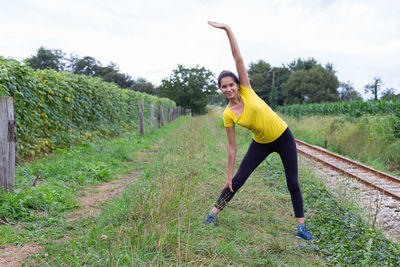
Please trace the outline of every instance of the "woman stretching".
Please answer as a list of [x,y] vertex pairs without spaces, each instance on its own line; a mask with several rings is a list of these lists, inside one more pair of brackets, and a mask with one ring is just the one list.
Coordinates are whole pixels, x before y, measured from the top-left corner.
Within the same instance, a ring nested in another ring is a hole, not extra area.
[[[298,180],[297,151],[294,139],[286,123],[278,117],[278,115],[252,90],[243,59],[233,33],[228,25],[215,22],[207,22],[213,27],[225,30],[227,34],[239,78],[233,73],[229,71],[222,71],[218,78],[218,85],[223,94],[228,98],[229,102],[223,114],[224,125],[226,129],[229,145],[228,168],[228,176],[220,196],[212,210],[206,217],[205,222],[210,223],[214,223],[217,215],[226,205],[232,198],[237,191],[244,183],[257,166],[272,152],[277,152],[280,156],[284,167],[288,189],[290,193],[297,223],[297,236],[306,240],[318,239],[307,231],[304,221],[303,206],[303,202]],[[234,164],[236,157],[236,151],[235,124],[238,124],[250,130],[253,134],[253,140],[235,176],[233,176]]]

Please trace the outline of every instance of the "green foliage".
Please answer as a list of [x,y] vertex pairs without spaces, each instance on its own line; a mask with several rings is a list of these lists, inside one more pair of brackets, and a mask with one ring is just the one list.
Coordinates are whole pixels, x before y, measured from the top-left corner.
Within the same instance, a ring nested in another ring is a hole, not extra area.
[[52,69],[58,71],[63,71],[65,67],[65,57],[64,59],[65,52],[64,54],[61,50],[55,49],[53,50],[42,47],[40,47],[37,51],[37,55],[33,56],[30,58],[26,59],[26,61],[29,65],[31,67],[34,69]]
[[76,56],[72,56],[69,60],[70,62],[69,69],[75,74],[81,74],[92,77],[99,77],[107,82],[112,82],[116,84],[122,88],[128,88],[133,85],[134,82],[130,76],[126,74],[120,72],[118,67],[116,63],[111,63],[105,67],[101,65],[101,63],[92,57],[87,56],[82,58]]
[[381,86],[382,82],[381,78],[377,77],[375,77],[373,82],[370,84],[365,85],[364,89],[365,91],[365,93],[371,93],[373,96],[373,100],[378,100],[378,95],[380,90],[381,92]]
[[[285,104],[304,103],[329,102],[339,100],[339,94],[337,90],[339,83],[334,70],[333,66],[330,62],[324,67],[313,58],[306,59],[308,60],[298,59],[281,67],[274,67],[262,60],[250,64],[248,71],[249,77],[253,88],[261,98],[273,108],[279,105]],[[351,97],[352,100],[360,95],[353,95],[358,92],[353,90],[347,93],[346,97]]]
[[308,70],[298,70],[290,75],[289,79],[282,84],[283,90],[284,100],[286,104],[303,103],[307,103],[330,102],[338,100],[338,94],[337,90],[339,83],[335,74],[325,69],[321,66],[317,65]]
[[145,79],[143,78],[138,78],[138,79],[134,81],[133,85],[130,86],[129,89],[140,92],[146,93],[152,95],[157,95],[157,91],[153,84]]
[[356,91],[350,81],[346,82],[348,83],[340,82],[339,85],[339,100],[342,101],[353,101],[362,100],[362,97],[360,93]]
[[206,112],[206,106],[211,96],[215,94],[217,88],[215,82],[213,73],[205,68],[197,66],[193,68],[187,68],[182,65],[178,65],[177,69],[173,70],[173,74],[168,78],[162,80],[161,85],[158,89],[159,96],[166,97],[175,101],[177,105],[187,109],[191,109],[193,114],[202,114]]
[[76,74],[81,74],[92,77],[96,76],[99,66],[101,66],[101,63],[92,57],[87,56],[82,58],[74,57],[70,58],[71,63],[70,67],[73,73]]
[[[14,97],[14,106],[17,129],[18,153],[20,157],[31,157],[43,153],[47,153],[57,147],[66,147],[73,143],[79,143],[83,141],[80,135],[94,142],[96,137],[116,135],[115,131],[108,123],[92,110],[92,107],[121,130],[132,130],[139,121],[138,116],[138,99],[144,99],[145,107],[145,116],[148,121],[150,115],[149,108],[150,102],[161,105],[167,115],[168,106],[175,106],[174,102],[165,98],[160,98],[142,93],[123,89],[112,83],[107,83],[98,78],[93,78],[82,75],[77,75],[67,72],[57,72],[53,70],[36,70],[12,60],[7,60],[0,58],[0,93]],[[66,127],[54,114],[72,127],[74,131]],[[37,104],[26,92],[26,91],[41,103]],[[50,109],[53,113],[48,112],[44,107]],[[83,98],[90,106],[84,103]]]
[[86,56],[82,58],[72,55],[68,60],[65,56],[65,53],[58,49],[53,50],[40,47],[37,52],[37,55],[31,57],[25,60],[28,65],[34,69],[52,69],[58,71],[69,71],[77,74],[81,74],[93,77],[100,77],[107,82],[114,82],[122,88],[127,88],[133,85],[134,82],[130,76],[121,72],[116,64],[111,62],[110,64],[104,67],[101,63],[92,57]]
[[288,123],[296,138],[303,140],[309,143],[323,147],[325,139],[328,143],[328,149],[340,154],[350,157],[365,164],[385,172],[400,172],[400,156],[398,152],[400,148],[400,117],[388,114],[386,115],[364,115],[360,117],[354,117],[347,115],[323,116],[315,115],[311,116],[293,117],[282,115],[282,118]]
[[[319,65],[320,65],[316,59],[312,58],[310,58],[306,60],[299,58],[297,59],[296,59],[287,65],[287,66],[292,73],[293,73],[300,70],[310,70],[315,67]],[[328,71],[330,71],[329,69]]]
[[397,266],[400,260],[400,245],[386,239],[382,233],[370,228],[368,225],[356,212],[337,201],[335,197],[327,190],[323,184],[307,179],[303,179],[303,194],[308,204],[308,209],[316,210],[319,212],[313,212],[309,225],[317,232],[319,233],[320,241],[318,245],[321,252],[328,256],[328,260],[333,264],[346,265],[375,266]]
[[259,60],[258,62],[254,63],[250,63],[248,71],[249,78],[252,86],[257,94],[263,99],[267,99],[269,95],[270,88],[272,81],[272,73],[270,73],[271,69],[271,66],[263,60]]
[[67,189],[63,182],[54,182],[50,184],[43,184],[36,187],[33,187],[29,184],[22,185],[13,191],[1,192],[0,197],[0,218],[7,221],[13,221],[17,220],[22,221],[31,221],[35,219],[37,211],[46,211],[52,213],[55,215],[67,209],[70,209],[77,206],[73,198],[71,190]]
[[[330,264],[342,266],[351,266],[355,265],[366,266],[397,266],[400,259],[400,246],[386,238],[382,233],[371,228],[354,205],[349,202],[345,202],[332,195],[323,183],[309,176],[309,173],[305,170],[301,170],[299,179],[301,182],[301,188],[305,206],[307,226],[315,234],[319,237],[318,241],[314,243],[314,249],[326,255],[327,259]],[[280,163],[280,159],[276,154],[268,159],[268,165],[266,169],[266,182],[283,191],[287,192],[283,169]]]
[[387,101],[383,100],[373,101],[357,101],[347,102],[325,103],[303,104],[297,104],[280,106],[276,109],[281,113],[293,116],[325,115],[346,114],[357,117],[361,116],[363,114],[396,114],[400,117],[400,99],[394,99]]
[[382,92],[381,97],[380,99],[383,100],[391,100],[395,98],[396,98],[400,99],[400,94],[396,94],[394,88],[388,88]]
[[40,175],[34,187],[33,181],[21,168],[16,167],[15,187],[13,191],[1,192],[0,197],[0,219],[11,222],[22,221],[37,221],[39,212],[45,212],[46,218],[52,220],[56,216],[60,216],[64,212],[76,208],[81,204],[76,201],[77,190],[83,186],[97,184],[112,180],[113,176],[126,170],[126,162],[133,162],[132,153],[141,147],[145,146],[154,135],[156,131],[147,133],[146,138],[137,139],[134,134],[129,134],[130,140],[128,140],[122,136],[111,140],[100,140],[98,145],[104,148],[102,153],[94,153],[92,148],[89,145],[85,144],[67,149],[57,149],[50,157],[43,157],[38,160],[23,165],[24,169],[33,176]]
[[128,88],[133,85],[133,82],[130,76],[126,74],[122,73],[120,73],[119,69],[116,63],[111,63],[105,67],[101,66],[97,66],[95,76],[97,77],[101,77],[104,81],[109,82],[113,82],[115,83],[122,88]]
[[[146,136],[134,142],[119,138],[103,143],[104,153],[92,157],[88,146],[81,146],[72,151],[62,150],[47,162],[38,162],[31,168],[51,169],[54,164],[58,167],[51,173],[64,172],[66,177],[78,164],[67,165],[75,159],[90,166],[94,158],[109,168],[111,175],[123,171],[121,159],[130,160],[129,166],[141,172],[120,196],[103,203],[101,215],[82,219],[76,222],[64,222],[64,215],[50,217],[44,226],[39,220],[23,223],[24,227],[12,228],[6,225],[0,225],[0,245],[13,243],[22,244],[39,240],[46,249],[34,256],[35,264],[57,266],[74,264],[80,266],[91,265],[159,265],[164,266],[187,265],[228,266],[296,266],[355,265],[372,266],[395,265],[399,260],[399,245],[384,239],[382,234],[368,227],[353,208],[345,205],[329,193],[323,185],[310,178],[308,174],[301,171],[300,178],[306,211],[308,228],[321,238],[317,243],[295,239],[295,222],[287,212],[292,208],[280,159],[277,154],[271,155],[255,172],[218,218],[216,225],[203,225],[202,220],[218,196],[225,177],[227,144],[219,113],[218,119],[209,116],[178,120],[152,135]],[[242,128],[237,128],[238,158],[244,156],[251,136],[250,132]],[[133,151],[137,152],[138,157],[130,157]],[[157,153],[153,153],[155,148],[152,144],[157,144]],[[329,263],[320,256],[325,254]],[[81,176],[90,175],[88,171]],[[60,167],[64,162],[65,170]]]
[[279,105],[283,104],[282,83],[286,81],[289,77],[290,73],[288,68],[284,67],[275,67],[271,68],[270,64],[269,64],[262,60],[259,60],[258,62],[250,64],[248,71],[250,81],[253,88],[261,98],[265,101],[273,108]]
[[[174,124],[172,131],[162,136],[163,141],[154,138],[154,143],[159,144],[157,153],[143,153],[130,164],[140,163],[143,169],[130,186],[117,198],[107,201],[103,206],[103,212],[97,217],[81,220],[73,226],[78,229],[72,234],[68,233],[71,239],[64,238],[61,242],[45,242],[45,250],[35,258],[37,265],[64,266],[73,262],[77,265],[144,266],[150,265],[169,266],[203,265],[208,266],[300,266],[308,265],[315,266],[326,263],[317,253],[296,244],[294,220],[289,220],[286,211],[290,204],[288,193],[276,193],[274,188],[266,187],[261,177],[265,172],[260,169],[256,170],[254,176],[246,183],[246,187],[220,216],[216,225],[206,225],[201,222],[209,211],[214,201],[218,196],[225,177],[226,161],[226,134],[214,118],[198,116],[189,120],[179,121],[180,125]],[[242,131],[238,129],[239,152],[242,157],[246,151],[250,136],[248,134],[243,138]],[[154,151],[154,147],[148,147],[147,152]]]

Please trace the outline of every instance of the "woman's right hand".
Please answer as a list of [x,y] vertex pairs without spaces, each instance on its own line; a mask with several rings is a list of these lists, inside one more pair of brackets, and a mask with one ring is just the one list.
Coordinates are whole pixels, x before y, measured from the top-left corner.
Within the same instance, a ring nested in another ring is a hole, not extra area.
[[229,188],[231,192],[234,192],[232,188],[232,179],[230,179],[228,178],[225,183],[224,187],[223,187],[222,191],[226,189],[227,188]]

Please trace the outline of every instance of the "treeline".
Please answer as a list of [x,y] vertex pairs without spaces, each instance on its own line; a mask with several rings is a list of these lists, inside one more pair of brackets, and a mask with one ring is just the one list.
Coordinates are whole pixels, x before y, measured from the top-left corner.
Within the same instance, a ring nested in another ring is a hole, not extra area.
[[[252,86],[256,91],[270,106],[274,107],[282,105],[329,102],[362,100],[361,94],[355,90],[351,82],[340,82],[337,77],[333,66],[330,62],[323,67],[319,62],[313,58],[306,59],[298,59],[286,65],[279,67],[274,67],[262,60],[249,65],[248,73]],[[395,97],[400,97],[400,94],[396,95],[393,88],[382,89],[382,81],[380,77],[375,77],[372,83],[365,85],[364,89],[365,93],[372,94],[373,100],[384,99],[391,99]]]
[[81,58],[75,55],[71,55],[67,58],[65,53],[58,49],[48,49],[40,46],[35,56],[25,59],[25,63],[34,69],[38,69],[42,70],[51,69],[60,72],[64,71],[93,77],[98,77],[107,82],[113,82],[121,88],[145,93],[171,99],[179,106],[191,110],[193,114],[202,114],[206,112],[206,106],[211,96],[216,94],[215,74],[203,67],[196,66],[191,68],[178,64],[177,69],[173,70],[170,77],[163,79],[160,86],[156,86],[144,78],[139,78],[135,80],[128,74],[121,73],[116,63],[111,63],[104,67],[99,61],[92,57],[86,56]]
[[144,78],[133,79],[129,74],[121,73],[117,64],[112,62],[105,66],[103,66],[101,62],[92,57],[88,56],[80,57],[76,55],[71,55],[67,58],[66,53],[58,49],[48,49],[44,47],[40,47],[37,51],[37,54],[29,58],[25,59],[25,62],[34,69],[39,69],[43,70],[48,69],[52,69],[58,71],[58,72],[65,71],[71,72],[75,74],[82,74],[91,77],[98,77],[107,82],[111,82],[115,83],[122,88],[142,92],[153,95],[157,95],[155,86]]
[[[113,82],[122,88],[137,91],[168,98],[176,102],[178,106],[192,110],[193,114],[201,114],[205,112],[207,103],[218,104],[223,104],[227,102],[219,92],[215,82],[215,74],[206,68],[197,66],[189,68],[179,64],[170,77],[164,78],[158,87],[143,78],[133,79],[129,75],[120,72],[118,66],[114,63],[104,66],[97,60],[88,56],[80,58],[72,54],[68,59],[61,50],[52,50],[41,47],[36,55],[24,60],[28,65],[35,69],[53,69],[59,71],[67,71],[92,77],[98,77],[108,82]],[[350,81],[344,82],[338,80],[333,64],[329,63],[323,65],[313,58],[307,59],[297,59],[276,68],[263,60],[251,62],[248,68],[248,73],[253,89],[273,108],[284,105],[347,101],[360,101],[364,99],[359,92],[355,90]],[[375,77],[372,82],[364,86],[365,93],[372,96],[371,100],[389,100],[396,97],[400,98],[400,94],[396,94],[394,88],[382,88],[382,78]]]

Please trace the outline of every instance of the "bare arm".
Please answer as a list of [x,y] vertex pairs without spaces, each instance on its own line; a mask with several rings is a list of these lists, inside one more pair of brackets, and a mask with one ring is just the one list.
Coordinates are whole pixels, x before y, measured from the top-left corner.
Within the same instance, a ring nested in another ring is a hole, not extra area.
[[216,28],[222,29],[226,31],[230,45],[233,57],[235,61],[236,68],[239,78],[241,84],[248,88],[251,88],[250,82],[248,76],[246,68],[235,37],[231,29],[228,25],[222,23],[214,22],[209,21],[208,24]]
[[228,177],[223,189],[228,188],[229,188],[232,193],[233,191],[232,186],[232,182],[234,169],[234,165],[236,158],[237,149],[236,145],[235,130],[235,126],[231,126],[233,127],[226,127],[226,129],[228,140],[229,147],[228,152]]

